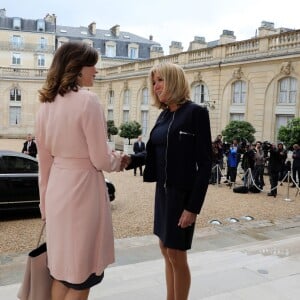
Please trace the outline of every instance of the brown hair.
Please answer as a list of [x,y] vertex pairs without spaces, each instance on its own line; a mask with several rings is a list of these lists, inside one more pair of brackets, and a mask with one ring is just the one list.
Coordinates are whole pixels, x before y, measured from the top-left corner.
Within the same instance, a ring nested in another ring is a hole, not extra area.
[[57,93],[63,96],[70,91],[78,91],[78,76],[80,76],[81,69],[85,66],[93,66],[97,63],[98,59],[98,52],[93,48],[86,43],[78,42],[67,42],[57,49],[53,59],[52,63],[48,72],[46,81],[43,87],[39,92],[39,98],[41,102],[53,102]]
[[153,81],[154,74],[157,73],[161,76],[164,81],[164,94],[166,91],[169,96],[169,102],[175,103],[179,105],[187,101],[190,101],[190,89],[189,84],[184,71],[179,65],[171,63],[165,62],[157,65],[153,67],[150,71],[149,77],[150,85],[150,89],[151,95],[154,101],[154,106],[164,109],[168,107],[168,103],[162,103],[154,92]]

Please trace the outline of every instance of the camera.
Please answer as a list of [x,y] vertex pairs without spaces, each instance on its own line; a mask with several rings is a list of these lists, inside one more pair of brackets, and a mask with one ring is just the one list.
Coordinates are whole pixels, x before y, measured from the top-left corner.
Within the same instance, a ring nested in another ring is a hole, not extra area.
[[262,149],[264,153],[265,158],[266,157],[268,156],[268,152],[271,150],[272,146],[272,144],[270,142],[266,141],[265,140],[262,144]]

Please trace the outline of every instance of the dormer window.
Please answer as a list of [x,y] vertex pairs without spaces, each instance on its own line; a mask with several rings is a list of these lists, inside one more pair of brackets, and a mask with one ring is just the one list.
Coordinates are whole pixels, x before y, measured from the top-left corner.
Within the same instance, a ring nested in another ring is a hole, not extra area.
[[21,28],[21,19],[19,18],[13,18],[13,29],[16,30],[20,30]]
[[45,20],[41,19],[40,19],[38,20],[37,21],[37,31],[40,32],[45,32]]

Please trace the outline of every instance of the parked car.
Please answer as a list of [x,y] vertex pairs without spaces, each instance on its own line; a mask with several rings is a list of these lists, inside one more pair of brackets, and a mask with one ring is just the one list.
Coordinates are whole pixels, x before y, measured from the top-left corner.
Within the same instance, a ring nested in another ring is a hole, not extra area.
[[[13,151],[4,150],[0,150],[0,211],[17,210],[21,210],[34,208],[38,208],[39,204],[38,172],[38,160],[35,158],[25,154]],[[110,201],[115,200],[115,187],[109,180],[105,179]]]

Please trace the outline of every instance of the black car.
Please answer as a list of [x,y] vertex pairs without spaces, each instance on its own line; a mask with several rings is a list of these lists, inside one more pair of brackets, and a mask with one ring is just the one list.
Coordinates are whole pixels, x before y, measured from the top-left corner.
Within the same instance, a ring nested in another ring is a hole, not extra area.
[[[39,204],[38,172],[38,160],[35,158],[25,154],[13,151],[0,150],[0,211],[5,211],[22,210],[32,208],[38,208]],[[115,200],[115,188],[113,184],[106,179],[105,179],[109,195],[111,201]]]

